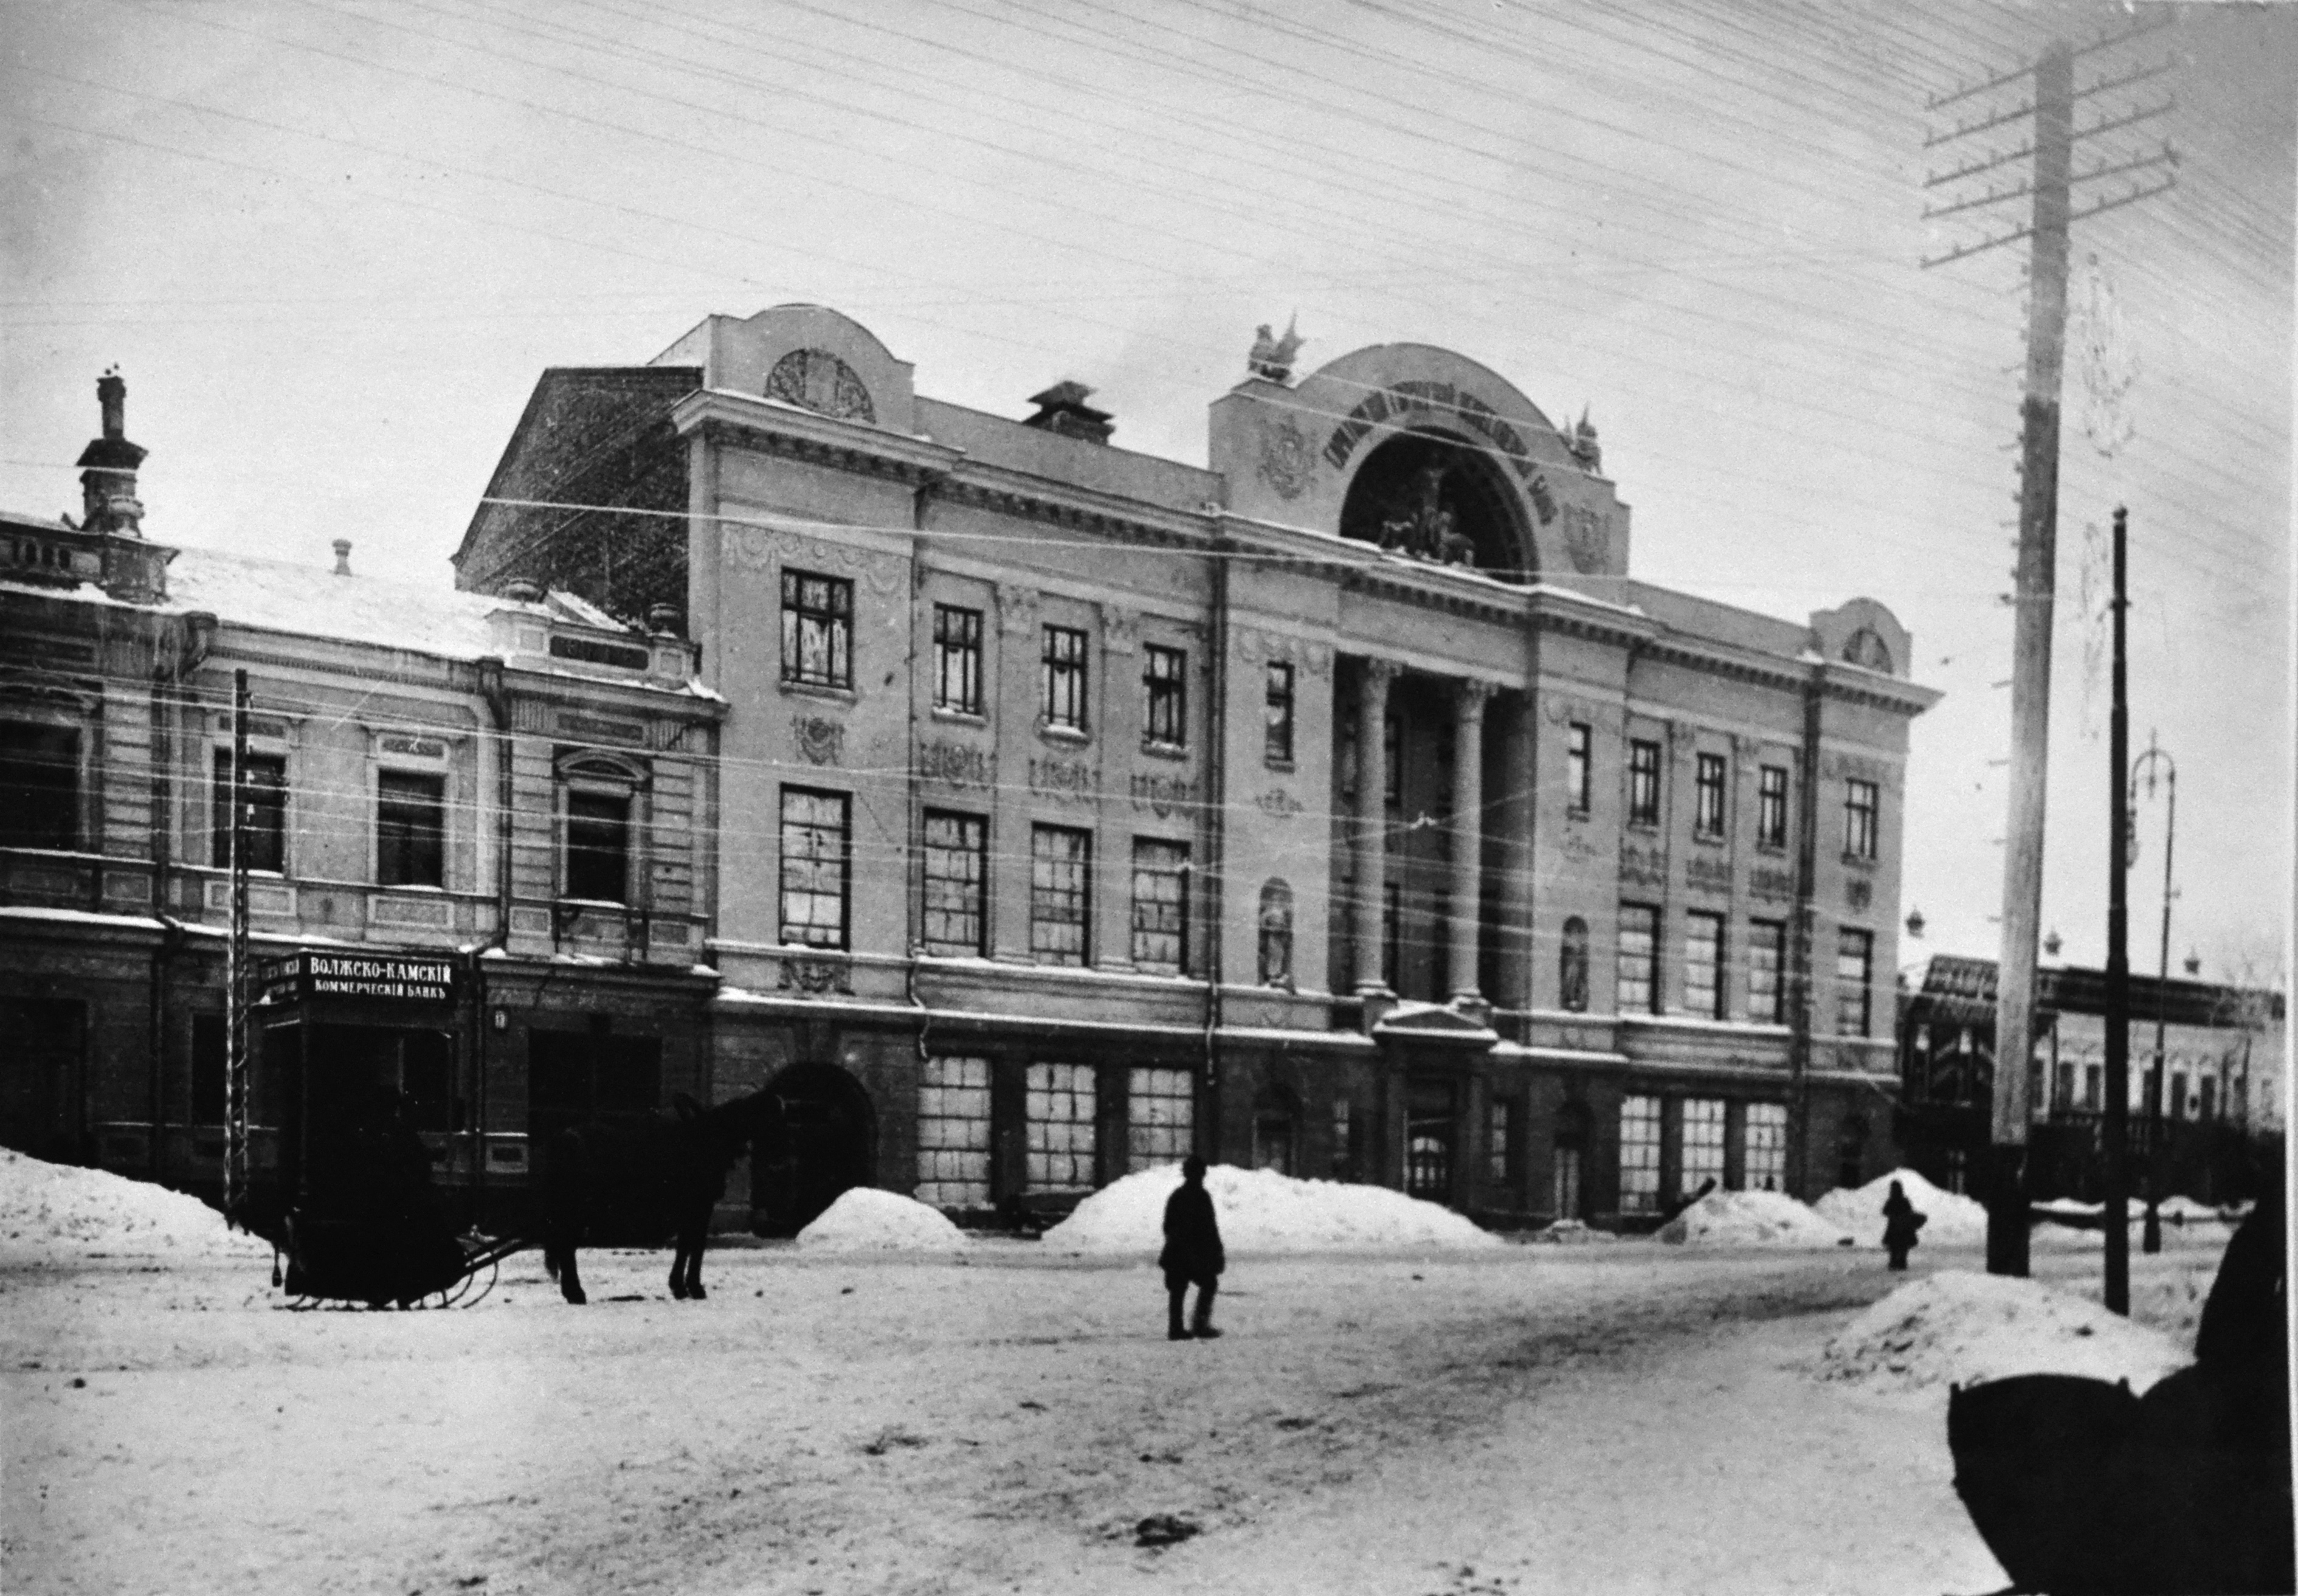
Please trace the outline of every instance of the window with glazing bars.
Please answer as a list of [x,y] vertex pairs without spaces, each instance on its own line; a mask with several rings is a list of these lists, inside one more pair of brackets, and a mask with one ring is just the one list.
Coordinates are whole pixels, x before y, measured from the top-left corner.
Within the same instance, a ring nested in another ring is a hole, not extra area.
[[970,715],[981,714],[981,656],[982,613],[978,610],[938,604],[934,608],[934,630],[935,708]]
[[1877,854],[1878,785],[1873,782],[1854,779],[1847,781],[1845,811],[1845,850],[1847,856],[1859,859],[1874,859]]
[[1690,1197],[1711,1178],[1718,1189],[1723,1186],[1725,1171],[1726,1112],[1723,1099],[1684,1099],[1681,1104],[1681,1165],[1678,1188],[1682,1195]]
[[566,792],[565,852],[562,889],[566,898],[619,903],[628,898],[631,797],[627,794],[571,790]]
[[1725,828],[1727,762],[1722,755],[1702,753],[1696,756],[1694,833],[1710,839],[1722,838]]
[[852,582],[791,568],[781,574],[781,677],[785,682],[848,689],[852,684],[851,656]]
[[1567,807],[1571,813],[1583,815],[1591,810],[1592,790],[1591,770],[1592,732],[1589,724],[1571,723],[1567,728],[1566,778]]
[[1137,838],[1133,844],[1133,896],[1130,955],[1136,967],[1145,972],[1177,975],[1187,973],[1188,845]]
[[1194,1149],[1194,1087],[1192,1072],[1181,1069],[1136,1067],[1128,1073],[1128,1170],[1132,1170],[1184,1161]]
[[1161,748],[1178,748],[1186,745],[1186,656],[1184,650],[1152,644],[1144,648],[1145,742]]
[[1032,830],[1030,932],[1032,955],[1040,963],[1079,966],[1088,963],[1091,856],[1091,834],[1082,830],[1039,824]]
[[1660,817],[1660,745],[1655,741],[1638,740],[1630,743],[1629,794],[1629,822],[1637,824],[1657,825]]
[[1659,1206],[1661,1115],[1658,1097],[1632,1094],[1622,1098],[1619,1120],[1619,1208],[1623,1214],[1657,1212]]
[[1028,1066],[1025,1100],[1026,1171],[1028,1187],[1039,1191],[1090,1190],[1095,1173],[1095,1073],[1091,1066],[1070,1063],[1034,1063]]
[[[247,850],[246,865],[250,871],[284,872],[286,797],[285,757],[250,754],[242,766],[242,798],[245,811],[244,845]],[[230,792],[232,757],[230,749],[217,749],[214,756],[214,796],[211,863],[219,869],[229,867],[232,831]]]
[[1289,765],[1294,761],[1294,668],[1290,662],[1272,661],[1266,665],[1264,756],[1265,763],[1280,765]]
[[929,1057],[921,1065],[917,1128],[918,1156],[916,1201],[946,1209],[980,1209],[990,1206],[991,1107],[989,1060],[978,1057]]
[[1784,766],[1764,765],[1760,768],[1758,790],[1757,844],[1766,848],[1784,848],[1787,842],[1788,823],[1788,790],[1789,773]]
[[1840,929],[1837,968],[1837,1034],[1849,1036],[1866,1036],[1870,1027],[1872,1001],[1872,934],[1865,930]]
[[78,847],[79,833],[79,735],[76,727],[0,720],[0,848],[69,850]]
[[377,879],[381,885],[443,886],[445,782],[442,775],[384,771],[378,773],[376,820]]
[[923,915],[921,938],[926,953],[942,956],[980,956],[985,950],[986,820],[971,815],[928,810],[923,818]]
[[1749,922],[1748,937],[1748,1018],[1751,1022],[1775,1024],[1783,1022],[1783,999],[1782,979],[1786,928],[1784,922],[1757,920]]
[[1724,920],[1721,914],[1693,910],[1685,915],[1683,1008],[1688,1014],[1718,1019],[1724,1016],[1722,972],[1724,962]]
[[847,795],[785,786],[781,791],[780,886],[781,940],[784,943],[826,948],[847,947],[850,881],[850,799]]
[[1746,1106],[1743,1126],[1743,1183],[1746,1190],[1783,1191],[1785,1187],[1787,1109],[1783,1104],[1752,1103]]
[[1082,732],[1086,729],[1087,674],[1087,635],[1083,630],[1049,625],[1044,628],[1041,663],[1041,715],[1046,726]]
[[1659,910],[1650,906],[1623,904],[1619,909],[1619,927],[1617,936],[1617,989],[1615,1007],[1618,1013],[1657,1013],[1658,1002],[1656,961]]
[[1505,1187],[1510,1179],[1513,1159],[1514,1104],[1507,1098],[1493,1098],[1487,1104],[1487,1141],[1488,1178],[1494,1186]]

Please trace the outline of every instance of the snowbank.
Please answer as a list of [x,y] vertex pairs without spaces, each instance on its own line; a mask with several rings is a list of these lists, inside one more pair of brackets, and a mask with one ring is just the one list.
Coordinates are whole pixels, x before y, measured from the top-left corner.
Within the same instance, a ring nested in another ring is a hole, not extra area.
[[1697,1201],[1660,1228],[1656,1238],[1666,1244],[1734,1246],[1820,1247],[1849,1245],[1853,1237],[1794,1198],[1778,1192],[1717,1190]]
[[1529,1242],[1538,1244],[1578,1245],[1616,1243],[1622,1239],[1616,1232],[1595,1228],[1577,1220],[1558,1220],[1542,1228],[1532,1232],[1525,1238]]
[[[2161,1218],[2178,1222],[2215,1221],[2227,1218],[2224,1211],[2183,1195],[2177,1195],[2159,1202],[2158,1211]],[[2135,1211],[2143,1215],[2143,1204],[2133,1204]]]
[[2075,1219],[2095,1218],[2104,1214],[2104,1203],[2062,1197],[2034,1202],[2031,1205],[2032,1211]]
[[1908,1391],[2035,1373],[2062,1373],[2109,1380],[2127,1379],[2137,1393],[2190,1361],[2182,1347],[2159,1331],[2133,1324],[2093,1302],[2051,1289],[2029,1278],[1946,1269],[1902,1286],[1867,1310],[1826,1345],[1817,1370],[1821,1377],[1872,1389]]
[[1895,1179],[1916,1211],[1927,1216],[1928,1222],[1919,1233],[1919,1242],[1945,1245],[1984,1245],[1987,1236],[1987,1212],[1983,1204],[1971,1197],[1946,1191],[1910,1169],[1899,1169],[1856,1188],[1837,1187],[1821,1197],[1814,1206],[1822,1218],[1852,1233],[1856,1240],[1880,1245],[1884,1223],[1881,1209]]
[[0,1150],[0,1264],[66,1263],[89,1256],[149,1255],[180,1257],[271,1259],[271,1245],[246,1233],[227,1229],[221,1214],[194,1197],[102,1170],[54,1164],[12,1151]]
[[808,1251],[836,1252],[900,1251],[909,1252],[960,1250],[971,1245],[966,1234],[938,1210],[904,1195],[875,1188],[854,1187],[842,1194],[830,1207],[798,1234],[798,1245]]
[[[1228,1253],[1334,1252],[1392,1249],[1476,1249],[1503,1246],[1506,1243],[1442,1207],[1379,1187],[1292,1178],[1275,1171],[1213,1165],[1205,1184],[1213,1199]],[[1068,1218],[1045,1233],[1042,1245],[1079,1253],[1134,1253],[1153,1259],[1161,1247],[1163,1206],[1181,1178],[1178,1166],[1166,1165],[1131,1173],[1086,1198]]]

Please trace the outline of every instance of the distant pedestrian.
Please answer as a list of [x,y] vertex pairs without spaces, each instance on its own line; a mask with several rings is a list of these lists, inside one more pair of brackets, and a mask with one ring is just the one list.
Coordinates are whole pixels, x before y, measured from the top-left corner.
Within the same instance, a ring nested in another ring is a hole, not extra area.
[[[1218,1279],[1225,1267],[1225,1255],[1213,1202],[1203,1185],[1207,1167],[1203,1159],[1192,1155],[1183,1164],[1184,1183],[1170,1196],[1163,1217],[1164,1245],[1158,1262],[1164,1274],[1169,1301],[1169,1339],[1214,1338],[1222,1334],[1210,1323]],[[1185,1328],[1184,1306],[1187,1287],[1194,1283],[1198,1292],[1193,1321]]]
[[1907,1267],[1909,1253],[1917,1243],[1917,1233],[1928,1217],[1916,1210],[1904,1193],[1900,1181],[1890,1181],[1889,1191],[1882,1209],[1887,1222],[1882,1242],[1889,1253],[1889,1269],[1903,1272]]

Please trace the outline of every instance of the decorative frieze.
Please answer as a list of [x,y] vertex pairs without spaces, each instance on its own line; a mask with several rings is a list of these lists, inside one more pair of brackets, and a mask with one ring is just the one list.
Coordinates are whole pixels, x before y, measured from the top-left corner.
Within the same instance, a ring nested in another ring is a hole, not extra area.
[[829,574],[845,575],[877,597],[889,600],[901,597],[906,583],[905,563],[899,557],[856,548],[849,544],[808,537],[789,528],[752,525],[722,522],[724,554],[730,564],[761,572],[771,572],[783,563],[794,563]]
[[633,746],[642,746],[646,740],[646,727],[641,724],[561,710],[555,718],[556,730],[562,735],[589,741],[613,742]]
[[1727,858],[1695,855],[1687,861],[1686,885],[1693,890],[1721,894],[1731,892],[1733,873],[1731,861]]
[[1750,895],[1756,898],[1773,900],[1786,900],[1794,897],[1795,878],[1793,871],[1785,867],[1759,865],[1751,870],[1748,880]]
[[1305,806],[1283,788],[1272,788],[1258,795],[1252,801],[1264,814],[1274,819],[1287,820],[1305,813]]
[[1029,783],[1031,792],[1070,801],[1095,801],[1099,796],[1098,772],[1089,761],[1032,757],[1029,762]]
[[839,993],[850,994],[852,989],[849,968],[845,960],[814,956],[784,956],[780,963],[777,989],[811,994]]
[[1130,777],[1130,798],[1135,807],[1151,810],[1161,818],[1167,818],[1176,810],[1185,810],[1194,806],[1197,798],[1197,784],[1193,778],[1137,772]]
[[1292,663],[1304,674],[1320,678],[1329,674],[1334,652],[1328,644],[1279,632],[1249,627],[1236,627],[1231,635],[1239,657],[1248,665],[1270,661]]
[[1668,856],[1666,847],[1657,844],[1644,846],[1624,840],[1620,848],[1620,877],[1623,884],[1664,885],[1667,878]]
[[952,740],[929,740],[919,742],[917,758],[920,776],[958,785],[988,787],[994,781],[993,755],[980,747]]

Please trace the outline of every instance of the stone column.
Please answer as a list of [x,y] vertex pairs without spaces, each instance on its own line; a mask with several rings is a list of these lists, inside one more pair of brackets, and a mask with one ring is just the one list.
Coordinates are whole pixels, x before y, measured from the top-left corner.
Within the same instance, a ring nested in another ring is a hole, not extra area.
[[1401,667],[1392,661],[1371,658],[1362,661],[1358,704],[1357,769],[1355,805],[1355,905],[1354,950],[1356,988],[1360,994],[1386,996],[1389,990],[1383,977],[1383,929],[1385,876],[1386,828],[1385,733],[1389,689]]
[[1449,974],[1451,997],[1457,1003],[1482,1003],[1478,975],[1478,935],[1481,915],[1483,862],[1483,739],[1485,708],[1495,686],[1490,682],[1471,678],[1459,681],[1454,686],[1453,789],[1451,798]]
[[1534,902],[1532,888],[1533,833],[1535,823],[1535,752],[1532,742],[1538,731],[1534,693],[1529,689],[1517,699],[1514,713],[1501,715],[1497,732],[1505,739],[1501,766],[1506,790],[1492,809],[1500,837],[1498,946],[1500,951],[1497,990],[1489,996],[1501,1007],[1520,1010],[1531,1007],[1534,949],[1539,944],[1533,930]]

